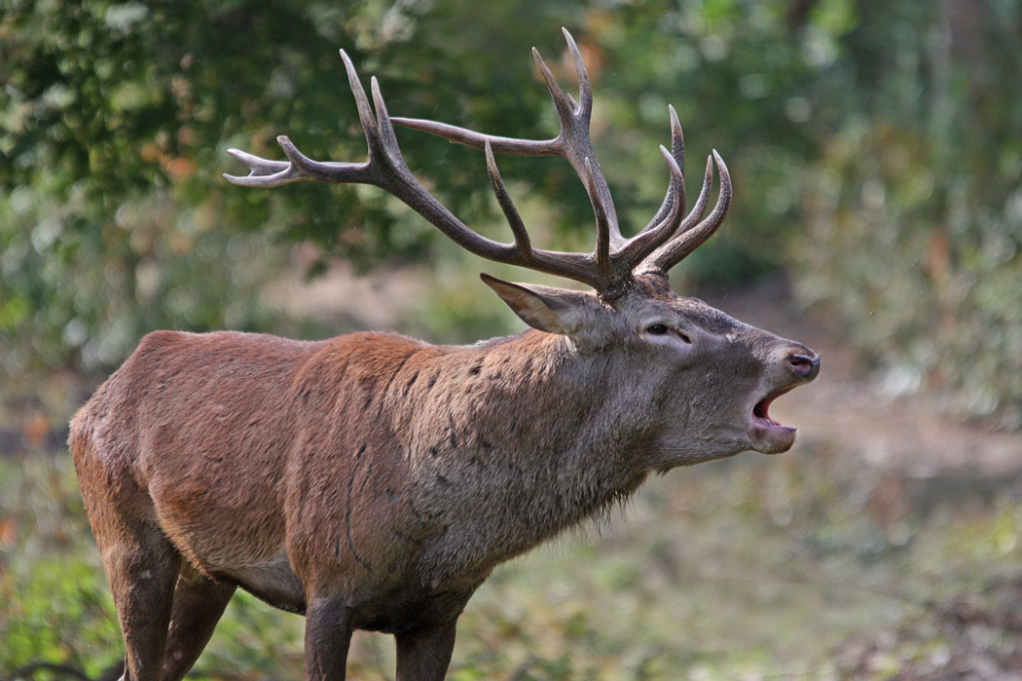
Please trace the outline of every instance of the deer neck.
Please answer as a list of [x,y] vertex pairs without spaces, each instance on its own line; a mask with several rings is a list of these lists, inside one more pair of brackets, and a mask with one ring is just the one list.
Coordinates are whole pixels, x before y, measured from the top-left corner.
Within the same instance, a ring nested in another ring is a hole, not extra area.
[[[595,359],[580,355],[566,337],[529,330],[517,336],[450,350],[433,357],[432,389],[420,395],[408,412],[407,445],[415,477],[425,492],[421,499],[457,499],[457,504],[433,501],[446,507],[435,509],[470,533],[475,525],[485,523],[498,534],[500,560],[513,556],[628,497],[643,481],[647,473],[635,464],[646,442],[639,425],[626,423],[608,369]],[[430,418],[415,419],[413,413],[431,413]]]

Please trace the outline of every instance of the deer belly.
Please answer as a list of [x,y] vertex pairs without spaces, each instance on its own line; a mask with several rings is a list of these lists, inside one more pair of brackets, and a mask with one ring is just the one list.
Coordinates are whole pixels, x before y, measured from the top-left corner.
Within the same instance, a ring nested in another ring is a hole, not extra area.
[[210,577],[239,586],[272,606],[291,612],[304,613],[306,605],[305,595],[300,581],[293,571],[284,548],[283,518],[277,513],[250,503],[244,514],[235,509],[195,503],[183,484],[181,489],[153,495],[161,529],[188,561]]
[[234,583],[263,601],[272,606],[286,611],[304,614],[306,607],[306,600],[304,590],[300,581],[293,571],[285,554],[270,561],[221,569],[214,569],[210,571],[213,576],[224,581]]

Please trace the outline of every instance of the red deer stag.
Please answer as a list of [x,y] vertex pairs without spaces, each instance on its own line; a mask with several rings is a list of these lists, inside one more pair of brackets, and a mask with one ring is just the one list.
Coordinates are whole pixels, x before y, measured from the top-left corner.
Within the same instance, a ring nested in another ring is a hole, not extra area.
[[[532,141],[485,135],[434,122],[389,117],[375,77],[371,82],[375,116],[348,55],[341,51],[368,145],[367,163],[316,162],[303,156],[285,136],[278,139],[288,161],[270,161],[232,150],[250,169],[249,176],[226,178],[243,187],[273,187],[300,181],[371,184],[391,192],[460,245],[483,258],[559,275],[593,287],[591,292],[509,283],[484,275],[484,281],[532,330],[464,347],[436,346],[390,333],[359,333],[308,343],[258,334],[153,332],[80,411],[71,425],[70,447],[126,641],[126,680],[179,681],[192,666],[238,585],[277,608],[306,614],[305,663],[308,680],[343,679],[352,630],[386,631],[397,638],[397,680],[422,681],[444,679],[454,644],[456,620],[470,597],[495,567],[631,495],[651,473],[734,455],[747,449],[776,454],[792,447],[796,429],[776,423],[767,413],[774,398],[816,377],[820,359],[808,348],[736,321],[714,308],[672,292],[667,272],[718,229],[730,204],[731,186],[725,164],[714,151],[721,187],[715,208],[701,221],[712,182],[712,160],[693,212],[685,217],[682,132],[671,108],[672,150],[662,148],[671,175],[665,201],[648,225],[633,238],[624,238],[589,135],[592,90],[578,49],[565,30],[580,86],[579,102],[564,94],[535,50],[533,55],[553,98],[562,130],[552,141]],[[498,173],[493,154],[563,156],[585,183],[596,215],[596,247],[591,255],[535,249]],[[515,238],[513,244],[496,243],[472,231],[424,189],[406,166],[395,138],[394,122],[484,150],[491,183]]]

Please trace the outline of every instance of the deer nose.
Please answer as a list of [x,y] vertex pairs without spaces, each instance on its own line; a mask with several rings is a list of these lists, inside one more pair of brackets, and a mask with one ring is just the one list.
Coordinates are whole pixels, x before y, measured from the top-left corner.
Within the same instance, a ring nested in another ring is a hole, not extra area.
[[807,381],[811,381],[818,375],[820,367],[820,359],[818,355],[809,349],[802,346],[792,351],[788,356],[788,363],[793,373],[799,377]]

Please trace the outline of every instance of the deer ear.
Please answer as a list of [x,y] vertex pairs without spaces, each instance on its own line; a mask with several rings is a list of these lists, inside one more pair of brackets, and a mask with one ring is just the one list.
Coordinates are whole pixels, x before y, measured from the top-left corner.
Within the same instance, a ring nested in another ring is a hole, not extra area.
[[481,278],[522,320],[532,327],[547,332],[573,336],[587,329],[599,311],[600,307],[593,297],[582,292],[538,285],[531,285],[507,282],[483,273]]

